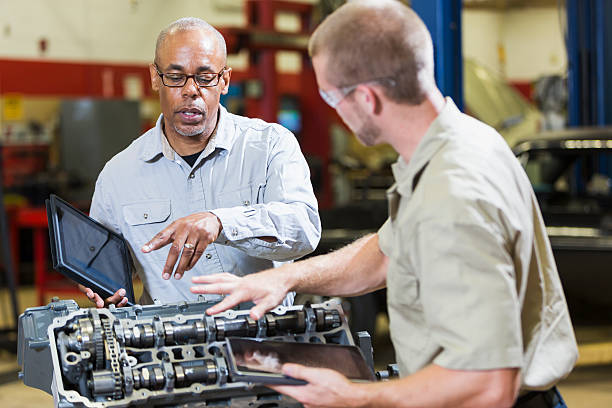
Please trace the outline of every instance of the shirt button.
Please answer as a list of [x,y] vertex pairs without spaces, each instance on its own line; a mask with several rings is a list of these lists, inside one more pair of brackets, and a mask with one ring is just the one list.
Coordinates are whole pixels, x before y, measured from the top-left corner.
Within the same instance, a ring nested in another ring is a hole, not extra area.
[[250,201],[246,200],[244,202],[243,200],[243,205],[246,206],[250,205]]
[[206,259],[211,259],[212,257],[213,256],[209,253],[208,253],[204,256],[206,256]]
[[148,219],[148,213],[144,213],[143,216],[144,219]]
[[195,174],[193,173],[192,172],[189,176],[190,180],[191,179],[195,178]]
[[238,234],[237,228],[236,230],[235,227],[232,231],[232,235],[235,236],[239,235]]

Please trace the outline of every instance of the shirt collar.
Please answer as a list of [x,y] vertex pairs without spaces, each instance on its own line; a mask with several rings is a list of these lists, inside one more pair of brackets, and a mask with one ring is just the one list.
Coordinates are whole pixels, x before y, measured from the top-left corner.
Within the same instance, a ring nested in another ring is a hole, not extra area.
[[162,125],[163,115],[160,115],[157,120],[155,127],[146,132],[144,136],[146,142],[142,144],[143,147],[140,155],[140,159],[144,161],[150,161],[156,158],[158,155],[163,154],[163,150],[162,143],[161,139],[165,137],[162,130]]
[[215,131],[216,135],[214,143],[214,148],[218,148],[226,150],[231,150],[234,138],[233,128],[230,123],[230,118],[231,114],[221,105],[219,105],[219,118],[216,130]]
[[456,127],[458,117],[461,113],[450,97],[447,97],[445,106],[430,126],[418,145],[412,157],[407,164],[400,155],[397,162],[392,165],[392,171],[397,185],[391,188],[395,189],[404,196],[411,196],[413,188],[413,180],[419,171],[423,169],[444,144],[448,141],[449,134],[446,130]]
[[[150,161],[161,155],[170,160],[175,160],[176,153],[169,143],[163,131],[163,114],[159,115],[155,127],[150,130],[147,135],[147,140],[141,153],[141,159],[145,161]],[[231,148],[232,134],[228,132],[231,127],[226,124],[229,114],[223,106],[219,105],[219,117],[217,124],[203,153],[200,157],[202,158],[207,156],[217,148],[228,150]]]

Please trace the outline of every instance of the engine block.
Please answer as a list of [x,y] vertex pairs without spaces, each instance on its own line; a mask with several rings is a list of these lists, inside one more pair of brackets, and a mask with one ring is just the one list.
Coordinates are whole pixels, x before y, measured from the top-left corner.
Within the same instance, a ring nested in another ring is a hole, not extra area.
[[[248,311],[227,311],[214,316],[205,315],[205,310],[213,304],[204,300],[172,304],[100,309],[80,309],[73,300],[53,301],[47,306],[28,309],[20,316],[18,358],[22,370],[20,375],[25,384],[52,393],[58,407],[97,407],[160,406],[196,407],[201,406],[225,406],[254,408],[301,407],[296,401],[276,393],[269,388],[244,382],[233,381],[229,372],[224,338],[230,337],[262,338],[292,342],[314,342],[350,345],[354,344],[340,305],[334,301],[308,306],[277,307],[257,321],[250,318]],[[370,363],[372,349],[362,350]]]

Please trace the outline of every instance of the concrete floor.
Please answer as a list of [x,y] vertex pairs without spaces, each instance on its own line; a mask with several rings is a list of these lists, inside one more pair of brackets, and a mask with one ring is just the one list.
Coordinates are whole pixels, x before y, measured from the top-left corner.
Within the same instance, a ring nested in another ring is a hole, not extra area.
[[[562,381],[559,386],[569,408],[607,408],[612,407],[612,325],[608,326],[599,325],[595,327],[576,326],[576,331],[580,346],[580,358],[577,366],[567,379]],[[7,352],[0,352],[0,408],[42,407],[53,406],[52,396],[41,391],[26,386],[16,378],[18,369],[15,355]],[[393,361],[393,353],[390,341],[388,337],[386,317],[380,315],[377,324],[377,330],[378,334],[375,340],[375,356],[377,368],[382,368],[388,362]],[[19,291],[20,309],[34,306],[34,289],[27,288]],[[6,292],[0,291],[0,327],[4,327],[4,316],[7,309]],[[89,305],[87,299],[80,297],[76,297],[77,302],[84,307]]]

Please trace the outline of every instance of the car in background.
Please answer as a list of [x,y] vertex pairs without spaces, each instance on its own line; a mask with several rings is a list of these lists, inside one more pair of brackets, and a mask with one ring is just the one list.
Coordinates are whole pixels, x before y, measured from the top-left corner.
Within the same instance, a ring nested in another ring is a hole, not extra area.
[[517,141],[536,133],[540,131],[543,118],[542,114],[534,104],[529,101],[504,79],[498,74],[472,59],[464,57],[464,86],[465,112],[471,115],[495,128],[512,147]]
[[608,321],[612,316],[612,127],[568,129],[562,131],[541,133],[521,141],[513,147],[513,151],[523,166],[531,182],[540,206],[573,320],[580,322]]

